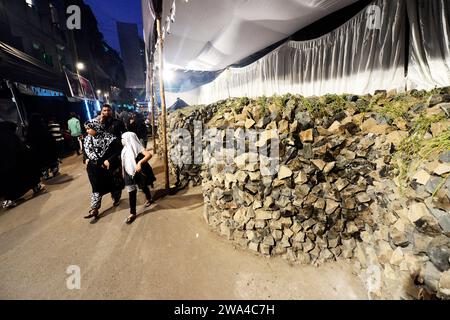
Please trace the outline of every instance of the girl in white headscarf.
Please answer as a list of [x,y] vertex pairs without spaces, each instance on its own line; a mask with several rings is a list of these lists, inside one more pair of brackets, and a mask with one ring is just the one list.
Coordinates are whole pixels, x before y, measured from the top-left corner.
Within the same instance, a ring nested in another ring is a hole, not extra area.
[[135,220],[136,216],[137,188],[140,188],[146,196],[147,201],[144,207],[149,207],[153,202],[151,194],[148,187],[149,185],[153,186],[153,183],[156,179],[153,173],[152,169],[148,163],[152,156],[152,154],[143,147],[135,133],[131,132],[127,132],[122,135],[122,140],[123,148],[121,156],[122,161],[123,173],[126,187],[129,194],[130,206],[130,214],[126,221],[129,224]]

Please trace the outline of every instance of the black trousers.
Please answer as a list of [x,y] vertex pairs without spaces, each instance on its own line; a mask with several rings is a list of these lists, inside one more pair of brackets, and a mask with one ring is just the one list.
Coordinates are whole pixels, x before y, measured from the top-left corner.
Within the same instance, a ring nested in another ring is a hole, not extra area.
[[80,144],[78,138],[79,137],[73,137],[72,135],[72,146],[73,150],[75,150],[79,156],[79,154],[81,154],[80,148]]
[[[131,214],[136,215],[137,197],[137,190],[132,190],[134,191],[129,192],[130,211]],[[147,186],[143,188],[142,189],[142,190],[146,196],[147,201],[149,201],[152,199],[150,191],[148,187]]]

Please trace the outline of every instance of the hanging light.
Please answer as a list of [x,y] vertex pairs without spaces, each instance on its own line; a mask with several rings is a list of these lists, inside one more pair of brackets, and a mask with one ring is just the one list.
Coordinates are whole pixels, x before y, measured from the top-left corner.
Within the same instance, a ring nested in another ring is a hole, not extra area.
[[84,63],[80,62],[79,61],[76,65],[77,70],[80,70],[81,71],[85,69],[85,67]]
[[166,81],[170,81],[174,79],[175,78],[175,74],[174,70],[173,70],[169,68],[165,68],[163,74],[165,82]]

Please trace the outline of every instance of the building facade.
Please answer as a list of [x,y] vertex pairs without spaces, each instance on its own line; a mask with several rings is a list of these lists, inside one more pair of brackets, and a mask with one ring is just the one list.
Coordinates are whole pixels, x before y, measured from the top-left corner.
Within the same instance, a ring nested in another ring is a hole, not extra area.
[[65,22],[65,6],[63,0],[0,0],[0,41],[5,43],[35,58],[56,71],[62,71],[64,67],[74,70],[75,58],[73,52],[73,48]]
[[[128,90],[125,90],[126,78],[123,62],[118,53],[105,42],[102,34],[99,30],[97,20],[90,7],[80,0],[0,0],[0,41],[27,55],[36,59],[46,67],[50,68],[55,72],[64,75],[64,70],[79,74],[89,80],[99,99],[105,101],[128,102],[129,98]],[[81,13],[81,29],[69,30],[66,25],[67,17],[66,8],[72,5],[79,6]],[[81,70],[77,70],[77,65],[81,61],[85,67]]]

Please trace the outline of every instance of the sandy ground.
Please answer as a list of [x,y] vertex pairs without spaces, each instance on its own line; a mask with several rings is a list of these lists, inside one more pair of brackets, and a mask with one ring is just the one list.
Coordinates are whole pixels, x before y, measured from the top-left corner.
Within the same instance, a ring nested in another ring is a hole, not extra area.
[[[201,188],[196,188],[163,198],[147,210],[143,208],[144,199],[143,194],[139,193],[138,206],[139,218],[131,225],[126,225],[128,200],[125,193],[120,207],[113,208],[110,197],[104,196],[102,217],[95,225],[82,218],[88,210],[90,187],[80,157],[73,157],[63,160],[62,175],[46,183],[48,191],[36,197],[27,194],[26,201],[12,210],[0,210],[0,299],[224,299],[367,299],[366,291],[348,263],[342,262],[330,263],[318,268],[310,266],[290,266],[285,260],[273,258],[268,259],[234,247],[230,242],[211,231],[203,219],[202,212],[203,208]],[[72,290],[67,289],[67,268],[74,265],[81,269],[81,289]],[[163,182],[161,166],[152,160],[158,178],[157,189]]]

